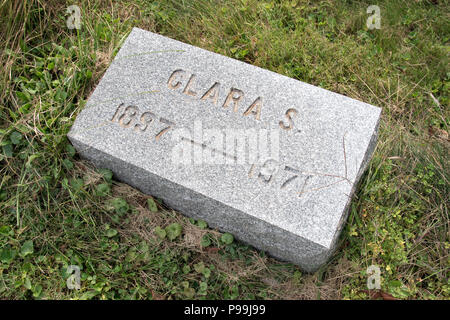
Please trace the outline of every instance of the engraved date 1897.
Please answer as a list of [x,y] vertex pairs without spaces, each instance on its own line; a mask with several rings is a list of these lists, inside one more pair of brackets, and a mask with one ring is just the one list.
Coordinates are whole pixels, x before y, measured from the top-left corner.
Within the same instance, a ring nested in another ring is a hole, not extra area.
[[117,122],[121,127],[126,128],[133,128],[137,132],[145,132],[148,128],[152,128],[155,132],[154,137],[156,141],[159,141],[165,133],[175,126],[175,123],[171,121],[161,117],[159,117],[152,112],[149,111],[141,112],[137,106],[131,105],[126,106],[122,102],[117,108],[111,120],[113,122]]

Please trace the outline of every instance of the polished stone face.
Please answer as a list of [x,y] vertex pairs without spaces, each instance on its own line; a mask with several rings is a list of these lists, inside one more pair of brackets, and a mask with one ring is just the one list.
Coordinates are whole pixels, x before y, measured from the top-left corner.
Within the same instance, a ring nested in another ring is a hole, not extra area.
[[169,206],[191,217],[207,221],[211,227],[232,233],[239,239],[284,260],[295,263],[307,271],[314,271],[327,260],[335,248],[336,241],[346,217],[351,197],[375,147],[381,109],[359,101],[220,55],[136,28],[131,33],[73,125],[68,137],[81,155],[98,166],[111,169],[117,178],[147,193],[163,199]]

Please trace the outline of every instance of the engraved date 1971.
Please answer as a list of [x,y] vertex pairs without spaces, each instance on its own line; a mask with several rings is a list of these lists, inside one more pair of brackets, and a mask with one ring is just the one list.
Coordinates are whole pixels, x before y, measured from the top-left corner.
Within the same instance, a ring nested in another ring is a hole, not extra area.
[[126,106],[122,102],[117,108],[110,121],[118,123],[121,127],[126,128],[133,128],[137,132],[144,132],[148,130],[152,129],[155,133],[154,137],[156,141],[159,141],[165,133],[175,126],[174,122],[158,116],[152,112],[149,111],[141,112],[137,106],[131,105]]

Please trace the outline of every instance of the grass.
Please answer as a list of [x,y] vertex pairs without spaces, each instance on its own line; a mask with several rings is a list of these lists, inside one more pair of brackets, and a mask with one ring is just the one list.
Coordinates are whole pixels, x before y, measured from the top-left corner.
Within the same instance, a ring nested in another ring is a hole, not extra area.
[[[449,100],[450,73],[448,67],[450,19],[448,1],[376,1],[381,10],[381,29],[368,30],[366,8],[373,3],[354,1],[262,1],[250,0],[210,1],[156,1],[130,0],[118,2],[88,0],[80,2],[82,25],[81,30],[68,30],[66,7],[74,2],[33,0],[17,1],[1,0],[0,61],[3,67],[0,80],[0,297],[4,299],[365,299],[377,297],[407,299],[448,299],[450,295],[449,268]],[[277,261],[206,226],[205,222],[191,220],[171,210],[158,201],[112,179],[108,170],[96,170],[78,157],[66,136],[75,118],[133,26],[155,32],[319,86],[383,108],[379,142],[373,158],[353,201],[348,221],[340,241],[340,248],[329,263],[314,274],[304,274],[294,265]],[[366,291],[367,269],[371,264],[381,267],[381,291],[377,293]],[[69,290],[66,285],[68,265],[81,266],[81,290]]]

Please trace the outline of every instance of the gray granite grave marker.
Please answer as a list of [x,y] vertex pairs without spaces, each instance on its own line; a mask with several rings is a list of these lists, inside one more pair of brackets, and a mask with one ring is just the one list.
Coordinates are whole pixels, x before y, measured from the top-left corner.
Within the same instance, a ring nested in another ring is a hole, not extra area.
[[371,105],[214,53],[140,29],[134,28],[76,120],[69,134],[69,138],[80,154],[99,167],[111,169],[117,178],[147,193],[163,199],[171,207],[191,217],[207,221],[211,227],[234,234],[237,238],[277,257],[297,264],[306,271],[314,271],[327,261],[336,246],[337,239],[346,218],[352,194],[374,150],[381,109]]

